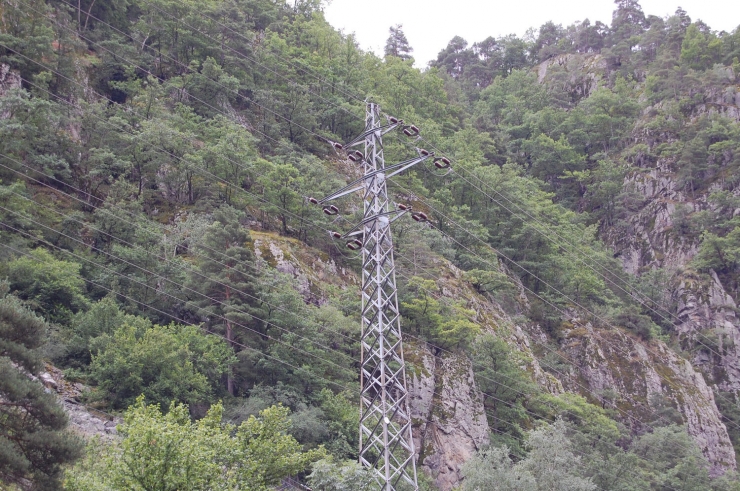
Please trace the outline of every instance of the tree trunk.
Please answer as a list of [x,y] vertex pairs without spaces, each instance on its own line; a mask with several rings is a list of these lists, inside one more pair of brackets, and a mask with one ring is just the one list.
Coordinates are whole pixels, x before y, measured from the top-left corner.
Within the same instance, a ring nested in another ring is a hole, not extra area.
[[[229,345],[233,348],[233,329],[230,321],[226,318],[226,338]],[[233,396],[235,392],[233,379],[230,371],[227,375],[227,389],[229,394]],[[226,286],[226,292],[225,296],[227,305],[230,298],[230,288]]]

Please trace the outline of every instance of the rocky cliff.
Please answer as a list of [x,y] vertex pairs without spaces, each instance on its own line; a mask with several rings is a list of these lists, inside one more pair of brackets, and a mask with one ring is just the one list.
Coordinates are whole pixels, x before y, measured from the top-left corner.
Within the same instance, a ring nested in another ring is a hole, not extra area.
[[[649,422],[655,418],[655,409],[650,406],[651,397],[659,395],[678,409],[691,434],[713,466],[714,474],[736,468],[735,455],[712,392],[699,371],[660,341],[647,342],[617,329],[596,329],[576,318],[569,319],[558,355],[571,363],[571,370],[554,375],[544,370],[534,353],[549,341],[536,325],[519,324],[493,299],[476,292],[460,270],[444,259],[436,258],[432,262],[441,295],[460,301],[476,312],[475,321],[483,332],[500,333],[528,364],[522,367],[549,393],[558,394],[566,390],[578,393],[597,404],[613,404],[621,420],[636,432],[649,431]],[[478,450],[487,445],[489,429],[481,393],[476,384],[473,368],[467,355],[437,350],[411,337],[406,337],[405,348],[415,443],[419,458],[419,468],[433,478],[441,490],[448,491],[460,484],[462,465]],[[256,253],[271,265],[295,278],[307,302],[322,303],[325,299],[322,289],[325,280],[342,288],[357,288],[356,278],[352,272],[340,268],[330,259],[296,241],[268,233],[252,232]],[[599,396],[610,391],[614,394],[609,401]]]

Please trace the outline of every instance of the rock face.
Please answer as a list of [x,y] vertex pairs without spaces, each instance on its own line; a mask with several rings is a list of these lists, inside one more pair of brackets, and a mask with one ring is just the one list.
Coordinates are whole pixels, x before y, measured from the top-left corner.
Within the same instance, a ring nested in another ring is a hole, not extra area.
[[[18,73],[10,69],[10,66],[5,64],[0,63],[0,98],[4,97],[8,92],[21,87],[21,78]],[[6,111],[0,109],[0,119],[6,119],[11,115]]]
[[47,363],[45,370],[38,377],[49,392],[55,392],[69,417],[69,429],[85,438],[97,437],[103,440],[110,440],[117,435],[116,426],[122,422],[121,418],[112,416],[80,404],[81,395],[89,389],[81,384],[68,382],[59,369]]
[[[693,437],[711,463],[714,475],[736,467],[735,454],[715,403],[714,395],[703,376],[662,342],[654,341],[647,343],[618,329],[595,329],[572,318],[559,352],[572,362],[573,370],[557,378],[543,370],[532,351],[550,340],[537,326],[520,325],[506,312],[526,309],[526,298],[523,294],[510,300],[506,311],[494,300],[476,292],[462,272],[447,261],[437,258],[429,267],[435,271],[439,295],[462,302],[466,308],[476,312],[475,321],[484,332],[500,335],[523,356],[523,367],[543,389],[555,395],[566,390],[580,394],[596,404],[614,404],[621,420],[637,432],[649,431],[648,422],[656,417],[649,403],[653,394],[659,394],[678,408]],[[427,345],[407,336],[404,342],[415,448],[418,453],[418,468],[432,477],[439,488],[445,491],[455,489],[461,482],[461,466],[477,451],[488,443],[489,428],[480,391],[477,387],[471,364],[465,355],[434,351]],[[341,271],[329,258],[318,255],[300,242],[261,232],[252,232],[256,254],[269,264],[296,278],[307,302],[321,303],[325,297],[320,290],[325,281],[345,288],[357,288],[357,280],[351,271]],[[616,395],[610,399],[598,396],[606,391]],[[713,302],[726,301],[718,291]],[[732,309],[728,307],[725,320],[730,319]],[[671,225],[667,221],[664,226],[667,231]]]
[[420,467],[433,477],[440,490],[447,491],[455,488],[462,478],[460,471],[463,464],[488,442],[489,427],[487,422],[481,393],[477,390],[470,362],[464,356],[454,355],[436,357],[425,347],[411,345],[406,343],[407,359],[413,358],[415,370],[407,374],[412,418],[414,422],[414,441]]
[[606,60],[599,54],[586,55],[582,54],[562,54],[551,58],[539,64],[537,68],[538,81],[542,83],[546,78],[558,80],[569,94],[573,100],[578,100],[591,94],[597,87],[607,68]]
[[680,322],[676,323],[676,330],[687,345],[698,347],[693,360],[694,365],[700,368],[720,390],[726,392],[740,390],[740,320],[737,316],[737,305],[732,296],[727,293],[716,274],[712,271],[709,279],[686,277],[682,278],[675,294]]
[[263,232],[251,231],[255,255],[280,272],[292,276],[296,281],[298,290],[306,302],[320,305],[326,301],[321,289],[328,285],[333,285],[345,288],[349,285],[356,286],[358,281],[354,273],[338,266],[329,256],[309,248],[300,241]]
[[[669,272],[672,279],[665,284],[666,309],[661,309],[660,315],[673,326],[677,340],[691,362],[678,359],[673,351],[661,348],[657,358],[648,352],[647,365],[631,364],[636,369],[630,379],[634,381],[634,395],[649,395],[658,388],[677,404],[689,426],[690,433],[701,447],[717,474],[722,468],[735,468],[735,459],[731,452],[726,430],[716,407],[713,390],[728,391],[740,390],[740,322],[736,313],[736,301],[714,272],[700,274],[692,270],[691,261],[697,254],[700,237],[685,232],[686,218],[697,212],[712,210],[713,205],[708,198],[712,192],[719,189],[720,183],[712,184],[699,191],[689,193],[677,183],[676,162],[667,157],[652,162],[639,153],[631,157],[640,168],[627,176],[624,186],[642,199],[628,219],[628,225],[618,230],[604,229],[604,238],[612,246],[626,271],[637,276],[659,268]],[[734,86],[722,91],[712,89],[703,96],[704,103],[698,106],[693,117],[715,112],[740,121],[740,91]],[[642,119],[633,132],[635,142],[649,148],[664,143],[671,143],[673,136],[650,130]],[[613,383],[620,385],[618,380],[603,381],[599,370],[584,369],[580,374],[596,386]],[[659,386],[648,368],[653,363],[655,371],[676,383],[667,385],[662,379]],[[647,108],[643,119],[649,119],[653,109]],[[635,345],[631,341],[630,353],[637,353]],[[629,403],[639,408],[640,401],[636,399]],[[740,197],[740,188],[729,190]]]
[[[582,393],[594,402],[614,407],[623,421],[631,426],[633,431],[640,433],[650,430],[649,422],[657,419],[655,410],[650,404],[656,394],[678,407],[688,427],[688,431],[712,466],[712,474],[717,475],[728,469],[736,469],[735,453],[715,402],[714,395],[701,374],[693,368],[690,362],[680,357],[660,341],[646,343],[633,336],[618,330],[593,330],[589,324],[581,328],[575,320],[572,328],[566,331],[562,349],[575,364],[575,372],[561,380],[569,391]],[[604,398],[594,401],[594,394],[604,394],[607,389],[617,394],[615,399],[609,400]]]

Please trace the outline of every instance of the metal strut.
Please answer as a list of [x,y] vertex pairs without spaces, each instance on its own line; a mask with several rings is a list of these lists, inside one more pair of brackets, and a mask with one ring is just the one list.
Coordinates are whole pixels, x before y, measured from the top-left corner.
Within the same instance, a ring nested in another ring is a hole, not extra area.
[[[379,106],[369,102],[366,113],[366,127],[360,138],[364,138],[363,177],[341,190],[315,202],[323,204],[355,191],[363,191],[364,219],[347,236],[362,236],[362,241],[352,242],[362,249],[362,273],[361,396],[359,461],[364,466],[373,470],[381,491],[395,491],[399,485],[405,489],[418,490],[415,456],[403,355],[392,240],[390,223],[408,210],[404,205],[397,210],[388,198],[386,178],[434,156],[425,151],[420,157],[387,167],[384,162],[382,135],[403,124],[402,120],[383,125],[379,122]],[[344,147],[359,144],[357,138]]]

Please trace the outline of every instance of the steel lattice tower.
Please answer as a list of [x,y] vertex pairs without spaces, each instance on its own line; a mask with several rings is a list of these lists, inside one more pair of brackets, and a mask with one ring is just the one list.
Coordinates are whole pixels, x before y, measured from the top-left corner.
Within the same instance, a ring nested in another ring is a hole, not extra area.
[[362,261],[362,329],[360,447],[360,461],[364,466],[376,469],[386,490],[395,489],[395,484],[402,478],[417,488],[414,445],[411,430],[411,422],[403,356],[392,241],[389,216],[390,208],[384,172],[374,173],[385,169],[382,140],[377,105],[368,104],[365,127],[376,130],[365,137],[364,174],[373,176],[365,181],[364,200],[364,216],[366,220],[375,217],[363,230]]
[[[390,224],[408,211],[410,207],[392,204],[387,192],[387,179],[433,156],[428,152],[418,149],[419,157],[386,167],[384,157],[382,135],[401,126],[407,136],[418,136],[418,129],[390,117],[387,124],[381,124],[379,106],[370,102],[367,106],[365,132],[345,145],[333,144],[336,149],[348,152],[349,159],[362,165],[364,175],[340,190],[320,200],[310,199],[314,203],[324,204],[351,193],[363,192],[364,219],[346,234],[333,233],[334,237],[353,239],[346,245],[355,250],[362,249],[361,373],[360,446],[359,462],[367,468],[373,469],[381,491],[393,491],[403,480],[414,490],[418,489],[413,440],[401,334],[391,230]],[[324,211],[329,215],[338,214],[336,206],[325,206]],[[364,144],[364,153],[350,148]],[[427,219],[423,213],[413,215],[416,220]]]

